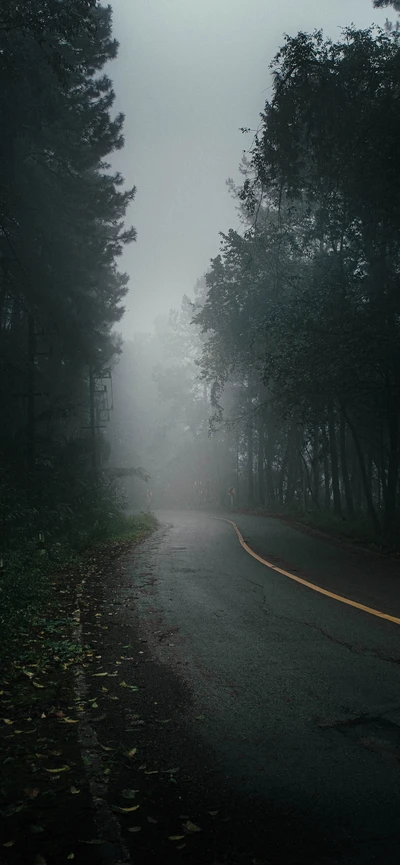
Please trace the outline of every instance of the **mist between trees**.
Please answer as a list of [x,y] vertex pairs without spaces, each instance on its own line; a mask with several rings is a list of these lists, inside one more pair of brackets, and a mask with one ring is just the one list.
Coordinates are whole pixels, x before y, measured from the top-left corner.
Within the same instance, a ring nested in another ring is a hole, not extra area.
[[106,537],[120,521],[124,503],[119,479],[127,475],[128,504],[140,510],[159,506],[268,508],[310,514],[316,522],[328,515],[357,533],[364,522],[368,535],[394,544],[399,523],[400,273],[400,178],[398,167],[400,76],[399,34],[395,26],[367,31],[345,30],[338,44],[327,43],[319,32],[288,37],[273,64],[273,91],[242,167],[242,185],[232,188],[242,227],[221,237],[221,251],[180,310],[156,321],[154,334],[137,336],[122,347],[115,328],[121,318],[129,278],[116,265],[125,245],[135,239],[135,230],[125,226],[126,211],[135,194],[109,166],[110,155],[123,146],[123,115],[113,116],[114,91],[104,66],[117,55],[109,10],[95,0],[25,1],[11,0],[0,5],[0,177],[0,496],[2,624],[36,596],[39,576],[93,539]]
[[389,24],[385,31],[346,29],[336,44],[326,41],[319,32],[288,37],[273,63],[273,95],[265,107],[251,147],[242,164],[243,184],[237,187],[230,183],[241,218],[241,229],[221,236],[221,251],[197,286],[193,303],[185,297],[180,312],[173,312],[168,320],[158,320],[155,336],[139,337],[126,346],[116,377],[118,397],[112,445],[129,462],[133,454],[148,467],[157,505],[227,506],[229,487],[234,487],[236,505],[313,514],[314,522],[337,524],[354,535],[394,542],[399,525],[400,271],[400,177],[398,164],[400,77],[399,33]]

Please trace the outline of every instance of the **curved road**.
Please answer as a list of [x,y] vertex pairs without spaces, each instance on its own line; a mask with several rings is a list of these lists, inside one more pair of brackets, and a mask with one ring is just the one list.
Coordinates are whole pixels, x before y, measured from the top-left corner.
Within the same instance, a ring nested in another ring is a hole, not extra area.
[[[163,663],[172,665],[190,683],[195,699],[195,713],[206,716],[202,725],[189,717],[188,721],[219,756],[224,774],[243,792],[302,810],[309,818],[326,825],[342,847],[341,855],[317,861],[344,863],[398,863],[400,853],[400,626],[309,589],[256,561],[240,545],[232,525],[210,514],[186,512],[157,512],[161,527],[141,548],[136,557],[140,572],[152,573],[152,592],[137,594],[140,615],[149,625],[153,648]],[[395,617],[400,617],[400,575],[398,563],[358,552],[291,527],[276,519],[226,514],[227,519],[234,519],[249,546],[263,558],[325,589]]]

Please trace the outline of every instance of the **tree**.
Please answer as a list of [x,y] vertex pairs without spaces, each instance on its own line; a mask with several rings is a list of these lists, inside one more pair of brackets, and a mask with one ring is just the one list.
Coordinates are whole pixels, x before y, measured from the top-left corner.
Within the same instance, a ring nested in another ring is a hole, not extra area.
[[[3,408],[0,423],[0,452],[8,478],[45,506],[51,471],[59,480],[59,498],[63,497],[61,475],[55,468],[65,464],[63,453],[74,441],[82,449],[74,485],[80,486],[83,466],[89,472],[91,451],[88,447],[89,377],[97,376],[119,350],[119,341],[112,329],[123,313],[123,299],[127,290],[127,276],[119,272],[116,262],[125,244],[135,239],[135,231],[124,226],[126,210],[134,195],[134,189],[125,189],[123,178],[109,169],[108,156],[123,145],[123,115],[112,116],[114,93],[111,80],[102,70],[116,55],[118,45],[112,37],[111,10],[94,0],[45,0],[40,4],[10,2],[0,13],[0,77],[2,93],[0,120],[3,132],[0,147],[0,380]],[[57,484],[52,484],[57,508]]]
[[394,11],[400,12],[400,0],[374,0],[374,7],[377,8],[385,8],[391,6],[396,10]]
[[[377,535],[393,536],[398,503],[400,374],[399,219],[400,185],[395,167],[399,130],[399,37],[397,33],[348,28],[339,44],[324,41],[320,32],[289,37],[273,63],[274,83],[272,100],[266,104],[239,195],[242,212],[249,216],[243,237],[232,231],[222,238],[221,255],[213,261],[206,279],[209,290],[204,306],[196,318],[206,336],[201,367],[218,404],[227,385],[239,375],[265,391],[247,406],[247,414],[271,412],[280,431],[274,442],[272,489],[277,488],[280,502],[319,506],[319,485],[324,482],[326,506],[333,502],[337,516],[366,507]],[[260,465],[263,437],[260,432]],[[383,507],[382,522],[377,511]]]

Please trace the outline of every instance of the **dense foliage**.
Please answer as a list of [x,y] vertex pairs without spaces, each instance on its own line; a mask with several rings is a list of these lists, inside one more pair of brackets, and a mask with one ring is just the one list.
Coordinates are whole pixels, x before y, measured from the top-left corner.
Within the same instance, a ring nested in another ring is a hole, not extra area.
[[332,508],[337,516],[367,513],[376,534],[394,538],[398,524],[400,440],[400,180],[397,155],[399,137],[400,57],[398,32],[348,29],[337,44],[324,40],[320,32],[287,37],[273,64],[273,97],[265,106],[250,158],[243,167],[246,177],[238,194],[243,212],[244,232],[229,231],[222,239],[222,249],[206,276],[208,295],[195,321],[206,337],[201,362],[203,378],[212,385],[216,411],[225,388],[234,384],[246,404],[247,504],[296,504],[304,508]]
[[122,176],[112,173],[107,158],[123,145],[123,115],[112,116],[114,94],[111,80],[104,72],[105,65],[116,56],[117,46],[111,32],[111,10],[94,0],[45,0],[41,3],[9,1],[0,10],[0,123],[2,131],[0,146],[0,370],[2,410],[0,417],[0,494],[1,548],[9,550],[19,546],[22,537],[37,539],[39,531],[52,536],[73,532],[74,521],[86,526],[94,525],[107,504],[106,485],[98,469],[105,446],[98,443],[95,455],[93,441],[101,421],[96,382],[119,348],[111,329],[123,314],[122,300],[127,290],[127,276],[119,272],[115,261],[135,233],[124,226],[124,215],[135,190],[125,190]]

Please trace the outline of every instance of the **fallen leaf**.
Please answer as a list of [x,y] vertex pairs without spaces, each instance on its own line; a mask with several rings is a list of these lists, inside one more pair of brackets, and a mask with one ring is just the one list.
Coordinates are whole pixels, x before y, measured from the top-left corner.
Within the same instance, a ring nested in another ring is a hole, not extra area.
[[[44,689],[45,686],[41,684],[38,682],[32,680],[32,685],[37,688],[40,689]],[[43,861],[45,861],[44,859]],[[36,865],[36,863],[34,864]]]
[[205,716],[204,715],[203,715],[196,716],[195,720],[205,720]]
[[70,771],[70,767],[67,765],[66,765],[56,769],[50,769],[46,767],[45,766],[45,771],[49,773],[55,774],[61,772],[66,771]]
[[101,748],[106,751],[113,751],[114,749],[115,748],[105,746],[100,743],[99,743]]
[[140,806],[138,805],[133,805],[135,806],[126,807],[114,806],[113,805],[112,810],[117,812],[120,813],[125,813],[137,811]]
[[[92,674],[92,677],[104,677],[108,675],[108,673],[106,672],[99,672],[101,673]],[[90,842],[86,842],[84,843],[88,843]]]
[[159,821],[148,815],[147,820],[150,824],[157,824],[158,822]]
[[119,683],[120,685],[120,687],[122,687],[130,689],[134,691],[138,691],[138,687],[135,685],[131,685],[127,683],[124,681],[123,681]]
[[15,842],[15,840],[10,840],[12,841],[6,842],[2,845],[5,847],[10,847],[14,846]]
[[7,718],[2,718],[3,722],[7,725],[13,725],[14,723],[15,722]]
[[91,707],[94,708],[98,708],[98,703],[94,701],[91,703]]
[[79,723],[79,719],[72,719],[68,717],[66,717],[63,719],[64,723],[73,724]]
[[176,841],[181,840],[186,836],[183,835],[170,835],[172,836],[168,836],[168,840],[172,841]]
[[215,816],[219,813],[218,810],[216,811],[209,811],[208,813],[212,816],[214,817]]
[[81,840],[80,843],[83,843],[91,845],[101,845],[105,843],[103,840],[99,839],[93,839],[91,840]]
[[70,789],[70,793],[73,794],[79,794],[80,792],[81,791],[74,786],[71,786]]
[[186,829],[190,832],[202,832],[201,828],[189,820],[188,819],[184,825]]
[[127,752],[127,756],[131,758],[137,753],[137,748],[132,748],[131,750]]
[[35,673],[32,672],[25,669],[22,669],[22,671],[25,675],[31,679],[34,677]]
[[70,853],[67,857],[67,860],[73,860],[75,858],[75,854],[74,853]]
[[109,775],[111,773],[111,769],[109,768],[107,768],[105,769],[103,774],[105,775]]
[[128,831],[133,833],[141,831],[141,826],[135,826],[128,828]]
[[158,771],[160,770],[145,770],[145,774],[147,775],[158,774]]

